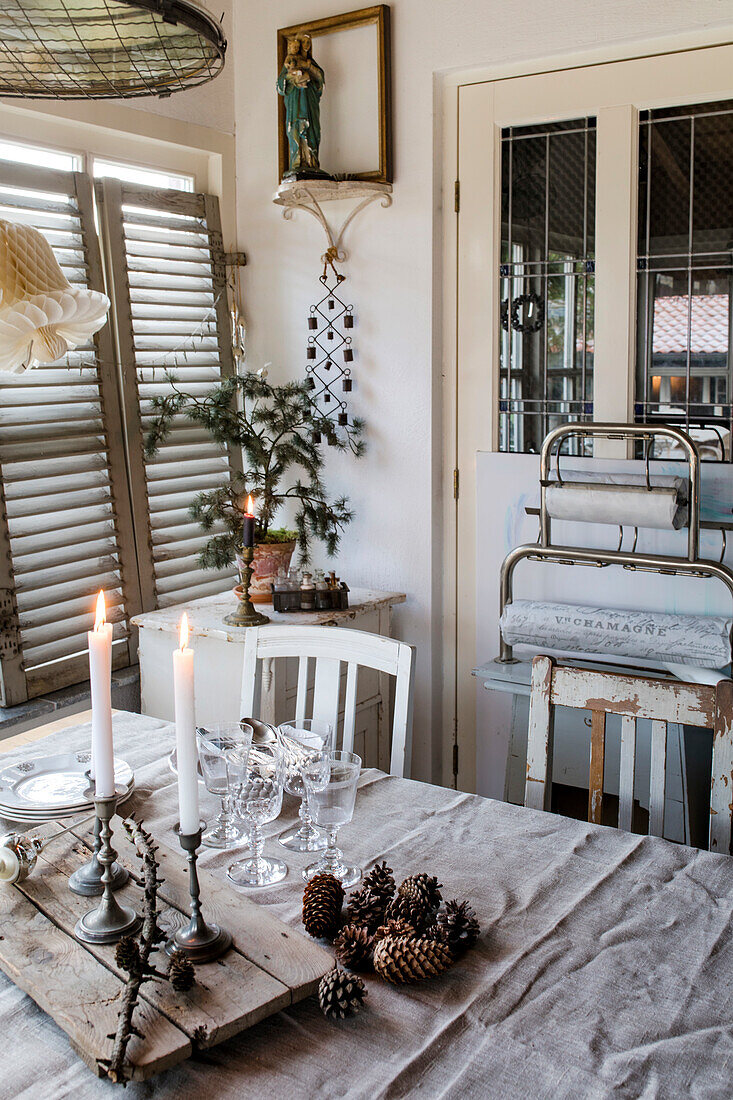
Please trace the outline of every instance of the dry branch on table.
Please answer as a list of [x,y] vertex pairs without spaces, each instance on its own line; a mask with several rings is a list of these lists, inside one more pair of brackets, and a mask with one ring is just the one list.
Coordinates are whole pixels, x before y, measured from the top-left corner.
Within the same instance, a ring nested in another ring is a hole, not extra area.
[[150,964],[150,956],[157,946],[166,938],[158,923],[158,890],[163,881],[159,876],[159,867],[155,853],[159,850],[151,836],[135,818],[122,822],[142,861],[144,893],[143,922],[139,942],[132,936],[121,937],[116,950],[116,963],[128,974],[120,1008],[117,1030],[108,1037],[114,1040],[111,1057],[99,1062],[101,1072],[113,1082],[125,1085],[131,1074],[126,1064],[126,1050],[132,1036],[145,1037],[133,1023],[133,1016],[138,1003],[140,988],[143,983],[154,979],[168,980],[176,991],[185,991],[191,988],[195,980],[194,968],[190,961],[178,952],[173,955],[166,973],[162,973]]

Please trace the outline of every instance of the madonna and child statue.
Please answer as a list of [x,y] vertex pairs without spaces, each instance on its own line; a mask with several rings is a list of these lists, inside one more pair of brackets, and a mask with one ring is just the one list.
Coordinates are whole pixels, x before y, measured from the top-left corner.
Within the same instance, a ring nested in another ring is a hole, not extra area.
[[277,91],[284,99],[286,119],[286,130],[289,154],[288,169],[283,180],[322,179],[332,178],[319,166],[319,149],[321,137],[320,112],[320,103],[325,81],[324,70],[313,60],[311,36],[304,34],[288,37],[285,61],[277,81]]

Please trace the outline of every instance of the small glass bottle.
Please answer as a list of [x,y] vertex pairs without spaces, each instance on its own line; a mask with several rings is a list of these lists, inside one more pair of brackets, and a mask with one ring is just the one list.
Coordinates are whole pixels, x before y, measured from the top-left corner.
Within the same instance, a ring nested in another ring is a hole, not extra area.
[[329,573],[329,582],[328,580],[330,603],[332,609],[337,610],[341,608],[340,580],[336,575],[334,570]]
[[326,580],[323,570],[315,570],[315,608],[317,611],[328,610],[331,608],[331,598],[328,583]]
[[280,612],[286,610],[287,600],[288,578],[285,570],[279,569],[272,586],[273,592],[273,602],[274,610]]
[[312,580],[312,574],[304,571],[302,577],[302,581],[300,587],[300,611],[313,611],[315,608],[315,587]]
[[300,611],[300,588],[301,578],[300,571],[295,567],[291,567],[287,574],[287,584],[286,611]]

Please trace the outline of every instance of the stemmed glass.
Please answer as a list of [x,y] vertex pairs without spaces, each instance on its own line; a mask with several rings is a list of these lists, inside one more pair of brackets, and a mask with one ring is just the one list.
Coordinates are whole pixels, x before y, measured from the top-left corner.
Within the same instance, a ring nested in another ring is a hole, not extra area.
[[241,783],[243,771],[253,738],[253,728],[244,722],[216,725],[209,728],[197,727],[197,744],[202,775],[208,792],[219,795],[221,802],[221,810],[213,827],[203,833],[202,842],[205,846],[215,848],[230,848],[240,840],[242,831],[239,825],[232,818],[231,798],[233,790]]
[[332,740],[332,727],[330,723],[315,719],[293,720],[278,726],[278,735],[283,749],[285,766],[284,789],[290,794],[300,798],[299,814],[301,823],[278,837],[281,844],[292,851],[315,851],[326,847],[326,839],[322,832],[313,826],[301,770],[322,752],[331,748]]
[[249,837],[251,857],[232,863],[227,873],[229,879],[234,885],[242,887],[262,887],[278,882],[287,875],[287,866],[283,861],[262,856],[264,841],[261,826],[278,818],[282,806],[283,790],[284,756],[279,743],[252,746],[245,764],[241,783],[234,792],[233,803],[235,812],[249,828]]
[[357,787],[362,762],[359,756],[345,751],[329,751],[321,754],[303,767],[303,776],[311,812],[316,823],[326,829],[328,840],[326,851],[318,861],[308,866],[302,873],[307,882],[316,874],[329,873],[339,879],[344,887],[352,886],[361,879],[362,869],[344,864],[342,851],[335,846],[339,827],[352,821]]

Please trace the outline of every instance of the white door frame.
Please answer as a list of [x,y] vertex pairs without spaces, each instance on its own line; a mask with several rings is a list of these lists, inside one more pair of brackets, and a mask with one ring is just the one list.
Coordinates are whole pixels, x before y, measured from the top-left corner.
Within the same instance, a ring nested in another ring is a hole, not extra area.
[[[540,60],[529,64],[452,74],[442,83],[442,215],[436,229],[442,240],[443,476],[444,587],[443,594],[443,783],[454,781],[453,741],[459,744],[457,786],[465,790],[476,789],[476,683],[470,671],[489,655],[476,653],[476,453],[498,448],[499,301],[498,278],[500,235],[500,148],[501,127],[590,115],[597,118],[596,302],[604,300],[605,308],[597,312],[595,337],[594,406],[596,419],[626,420],[632,399],[635,314],[636,191],[638,111],[649,107],[733,98],[733,25],[705,33],[648,41],[630,47]],[[618,363],[626,363],[626,385],[618,386]],[[455,211],[453,199],[456,180],[460,189],[460,213]],[[458,477],[458,499],[454,495],[454,471]]]

